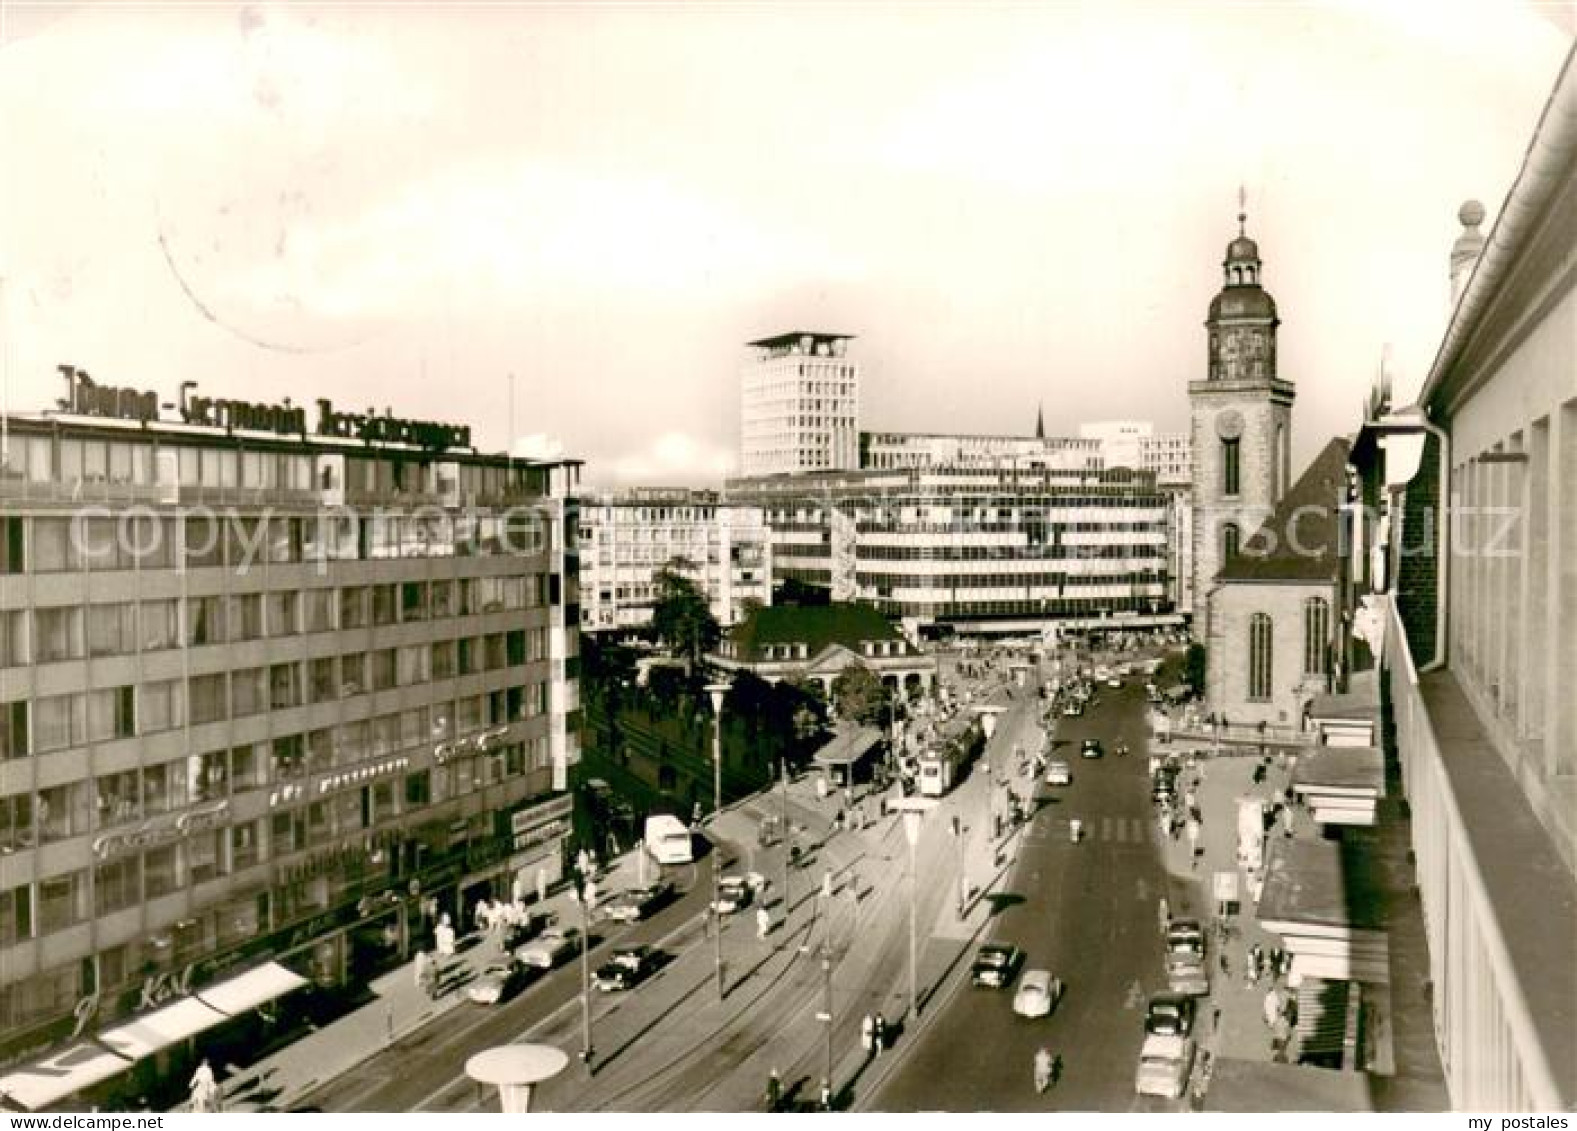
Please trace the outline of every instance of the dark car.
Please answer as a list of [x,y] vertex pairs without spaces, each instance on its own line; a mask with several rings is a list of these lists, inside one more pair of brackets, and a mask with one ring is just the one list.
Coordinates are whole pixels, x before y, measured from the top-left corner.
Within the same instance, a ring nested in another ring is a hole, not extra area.
[[1087,738],[1082,741],[1080,752],[1080,757],[1093,759],[1102,757],[1104,753],[1100,740],[1093,738]]
[[1166,949],[1170,952],[1187,952],[1203,958],[1206,947],[1204,932],[1198,920],[1192,919],[1173,919],[1168,925],[1166,933]]
[[660,881],[645,887],[633,889],[620,896],[608,909],[608,917],[619,922],[632,922],[641,920],[649,916],[672,900],[676,894],[675,885],[670,881]]
[[1195,1017],[1195,998],[1181,994],[1168,993],[1155,996],[1149,1001],[1145,1021],[1145,1032],[1149,1034],[1186,1037],[1191,1035]]
[[1165,801],[1169,803],[1176,798],[1176,771],[1164,766],[1154,774],[1152,785],[1152,800],[1158,802]]
[[988,943],[980,946],[972,967],[972,984],[978,987],[1003,988],[1011,985],[1025,959],[1024,953],[1012,944]]
[[615,948],[609,961],[598,968],[593,980],[597,989],[604,992],[612,992],[630,989],[650,975],[660,963],[660,954],[647,944]]

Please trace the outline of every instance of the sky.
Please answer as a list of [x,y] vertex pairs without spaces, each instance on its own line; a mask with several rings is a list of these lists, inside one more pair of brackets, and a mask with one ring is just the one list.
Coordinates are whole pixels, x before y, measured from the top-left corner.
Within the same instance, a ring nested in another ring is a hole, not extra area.
[[1236,220],[1240,185],[1280,316],[1280,375],[1295,382],[1294,459],[1301,467],[1332,434],[1350,431],[1388,344],[1399,404],[1422,384],[1447,319],[1447,258],[1462,200],[1480,198],[1493,222],[1577,28],[1574,0],[1268,3],[22,4],[0,0],[0,237],[6,401],[14,412],[49,408],[65,388],[55,366],[73,363],[102,383],[174,393],[188,379],[207,396],[393,409],[398,416],[472,424],[479,447],[585,459],[588,484],[717,484],[737,463],[739,375],[748,339],[794,328],[856,334],[865,429],[1029,434],[1042,403],[1049,433],[1075,434],[1081,420],[1150,419],[1161,431],[1187,428],[1186,386],[1205,366],[1204,318]]

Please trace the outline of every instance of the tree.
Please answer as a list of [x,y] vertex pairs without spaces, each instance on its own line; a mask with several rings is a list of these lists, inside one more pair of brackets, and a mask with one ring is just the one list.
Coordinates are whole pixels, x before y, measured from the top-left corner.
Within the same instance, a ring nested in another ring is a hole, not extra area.
[[696,664],[706,652],[715,647],[721,636],[719,624],[712,614],[705,596],[694,581],[681,571],[695,567],[684,558],[673,558],[654,577],[656,592],[652,616],[652,630],[656,636],[685,661],[687,675],[692,675]]
[[1207,658],[1205,646],[1197,642],[1189,644],[1184,661],[1183,680],[1197,694],[1202,694],[1205,688],[1207,667],[1206,666]]
[[870,725],[882,725],[886,720],[889,703],[889,690],[876,673],[858,663],[851,661],[834,680],[832,692],[833,703],[840,717]]

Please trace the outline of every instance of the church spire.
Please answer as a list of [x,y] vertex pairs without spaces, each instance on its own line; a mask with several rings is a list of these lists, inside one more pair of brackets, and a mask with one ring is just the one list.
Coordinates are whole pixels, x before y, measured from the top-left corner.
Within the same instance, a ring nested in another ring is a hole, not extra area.
[[1043,415],[1043,405],[1038,403],[1037,410],[1037,418],[1035,434],[1036,440],[1043,440],[1045,437]]

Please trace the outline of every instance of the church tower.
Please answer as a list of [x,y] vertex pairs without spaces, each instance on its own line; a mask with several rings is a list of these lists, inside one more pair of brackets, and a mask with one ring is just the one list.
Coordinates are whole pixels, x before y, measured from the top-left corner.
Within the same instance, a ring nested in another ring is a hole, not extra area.
[[1189,393],[1194,470],[1192,484],[1195,639],[1205,640],[1210,595],[1218,570],[1260,526],[1289,485],[1291,408],[1295,393],[1292,384],[1278,377],[1276,335],[1279,322],[1275,301],[1261,286],[1261,263],[1257,244],[1244,233],[1245,213],[1239,210],[1239,235],[1228,244],[1224,264],[1224,285],[1211,304],[1206,322],[1208,349],[1206,378],[1189,383]]

